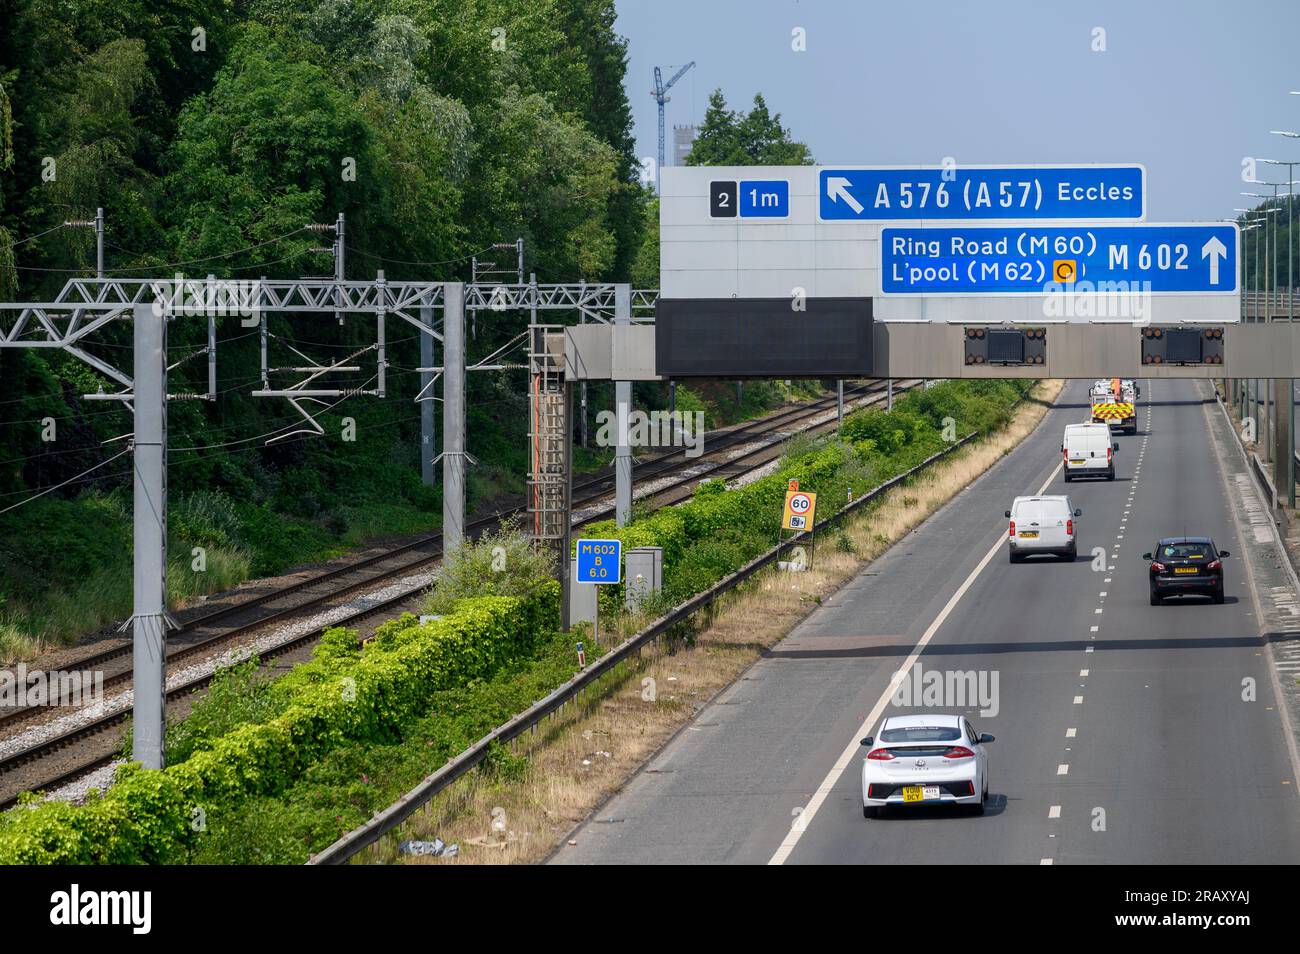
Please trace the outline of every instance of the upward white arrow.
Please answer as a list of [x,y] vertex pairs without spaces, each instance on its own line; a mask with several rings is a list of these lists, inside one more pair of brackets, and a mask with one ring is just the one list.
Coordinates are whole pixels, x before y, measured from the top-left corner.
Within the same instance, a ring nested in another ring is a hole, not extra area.
[[863,206],[847,189],[851,181],[845,177],[828,177],[826,181],[827,195],[830,200],[834,202],[843,199],[858,215],[865,211]]
[[1219,284],[1219,271],[1220,259],[1226,257],[1227,249],[1217,236],[1212,236],[1201,248],[1201,255],[1203,259],[1209,256],[1209,276],[1210,284],[1215,285]]

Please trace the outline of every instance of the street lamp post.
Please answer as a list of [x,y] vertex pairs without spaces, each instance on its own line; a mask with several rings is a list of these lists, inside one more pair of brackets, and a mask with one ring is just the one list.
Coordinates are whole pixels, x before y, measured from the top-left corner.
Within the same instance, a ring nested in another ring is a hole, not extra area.
[[[1239,414],[1243,421],[1247,415],[1247,408],[1250,402],[1251,378],[1236,378],[1234,389],[1234,401],[1237,405]],[[1225,222],[1240,223],[1239,229],[1242,234],[1261,229],[1260,220],[1253,220],[1244,215],[1239,219],[1224,219]],[[1250,321],[1246,304],[1250,297],[1249,293],[1250,287],[1248,282],[1242,297],[1241,321],[1245,323]],[[1258,284],[1258,238],[1253,242],[1255,249],[1255,259],[1254,280]],[[1247,209],[1233,209],[1238,212],[1247,213],[1253,211]],[[1243,245],[1243,255],[1245,250]]]
[[[1242,418],[1247,414],[1247,407],[1256,415],[1256,421],[1258,421],[1257,409],[1251,407],[1251,378],[1245,378],[1242,384]],[[1255,241],[1255,298],[1257,304],[1260,297],[1260,238],[1256,234]],[[1247,224],[1241,231],[1260,231],[1264,226],[1261,220],[1252,220],[1246,219]],[[1260,387],[1256,382],[1255,389],[1256,400],[1260,395]],[[1243,319],[1249,322],[1249,315]]]
[[[1258,444],[1264,451],[1263,459],[1274,466],[1274,484],[1281,483],[1276,445],[1278,438],[1277,402],[1279,398],[1275,378],[1266,378],[1263,385],[1264,396],[1262,417],[1267,417],[1267,426],[1257,423]],[[1275,252],[1270,241],[1269,223],[1276,222],[1272,219],[1265,219],[1265,260],[1264,271],[1265,291],[1269,294],[1265,301],[1265,324],[1272,324],[1273,285],[1276,281],[1276,269],[1273,262]],[[1277,214],[1280,210],[1277,205],[1278,189],[1284,185],[1290,189],[1295,183],[1291,181],[1284,183],[1271,183],[1253,179],[1247,181],[1253,184],[1269,186],[1274,190],[1272,196],[1260,193],[1244,192],[1240,195],[1273,200],[1274,206],[1255,210],[1260,214],[1268,216]]]
[[[1259,379],[1246,378],[1244,382],[1244,394],[1242,400],[1241,415],[1244,419],[1249,411],[1257,427],[1259,420]],[[1254,248],[1254,291],[1253,300],[1256,311],[1256,321],[1258,321],[1258,309],[1260,285],[1260,251],[1261,237],[1255,237],[1253,244]],[[1267,215],[1258,215],[1254,219],[1248,216],[1257,214],[1254,209],[1234,208],[1235,212],[1243,213],[1242,219],[1246,224],[1240,231],[1247,232],[1261,229],[1267,220]],[[1251,321],[1248,314],[1243,314],[1243,320]],[[1252,402],[1252,389],[1255,398]]]
[[[1289,378],[1287,401],[1287,505],[1294,511],[1296,504],[1295,427],[1295,378]],[[1294,220],[1292,206],[1293,188],[1288,187],[1287,198],[1288,268],[1288,322],[1294,322],[1293,243]],[[1300,162],[1263,159],[1264,163],[1286,166],[1289,186],[1294,185],[1293,168]],[[1300,139],[1300,133],[1288,131],[1274,130],[1270,133],[1293,139]]]

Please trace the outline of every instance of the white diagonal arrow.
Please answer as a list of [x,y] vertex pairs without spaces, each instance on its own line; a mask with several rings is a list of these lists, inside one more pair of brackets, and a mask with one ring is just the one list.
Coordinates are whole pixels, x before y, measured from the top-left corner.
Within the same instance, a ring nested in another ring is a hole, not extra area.
[[828,177],[826,181],[827,193],[828,198],[834,202],[842,198],[858,215],[865,211],[863,206],[847,189],[851,181],[845,177]]
[[1217,285],[1219,281],[1219,274],[1220,258],[1225,258],[1227,253],[1226,246],[1214,235],[1204,244],[1201,250],[1202,259],[1209,257],[1209,280],[1211,285]]

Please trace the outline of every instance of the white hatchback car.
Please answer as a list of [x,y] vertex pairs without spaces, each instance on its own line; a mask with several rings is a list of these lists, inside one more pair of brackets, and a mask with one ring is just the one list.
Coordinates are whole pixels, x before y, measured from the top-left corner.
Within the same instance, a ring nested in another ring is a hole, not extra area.
[[1077,539],[1078,521],[1083,511],[1074,508],[1069,497],[1062,495],[1018,496],[1005,514],[1008,519],[1008,540],[1009,562],[1016,563],[1034,553],[1049,553],[1073,562],[1077,555]]
[[879,730],[879,736],[863,738],[860,743],[868,749],[862,768],[863,817],[871,818],[888,806],[901,805],[958,804],[972,806],[976,814],[983,814],[988,796],[987,758],[985,746],[994,741],[994,736],[976,733],[970,722],[962,716],[938,714],[886,717]]

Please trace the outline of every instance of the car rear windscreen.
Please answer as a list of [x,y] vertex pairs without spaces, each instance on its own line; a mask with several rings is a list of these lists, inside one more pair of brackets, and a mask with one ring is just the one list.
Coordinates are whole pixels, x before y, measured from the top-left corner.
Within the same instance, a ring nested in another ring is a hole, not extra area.
[[939,726],[933,727],[914,726],[883,730],[880,736],[880,741],[884,743],[906,743],[949,742],[961,740],[961,732],[960,728]]
[[1065,510],[1064,504],[1059,502],[1039,501],[1023,501],[1013,511],[1013,517],[1022,520],[1036,520],[1041,521],[1058,517],[1064,516]]
[[1160,558],[1171,560],[1210,560],[1210,549],[1208,545],[1201,543],[1180,543],[1178,544],[1168,544],[1159,548]]

